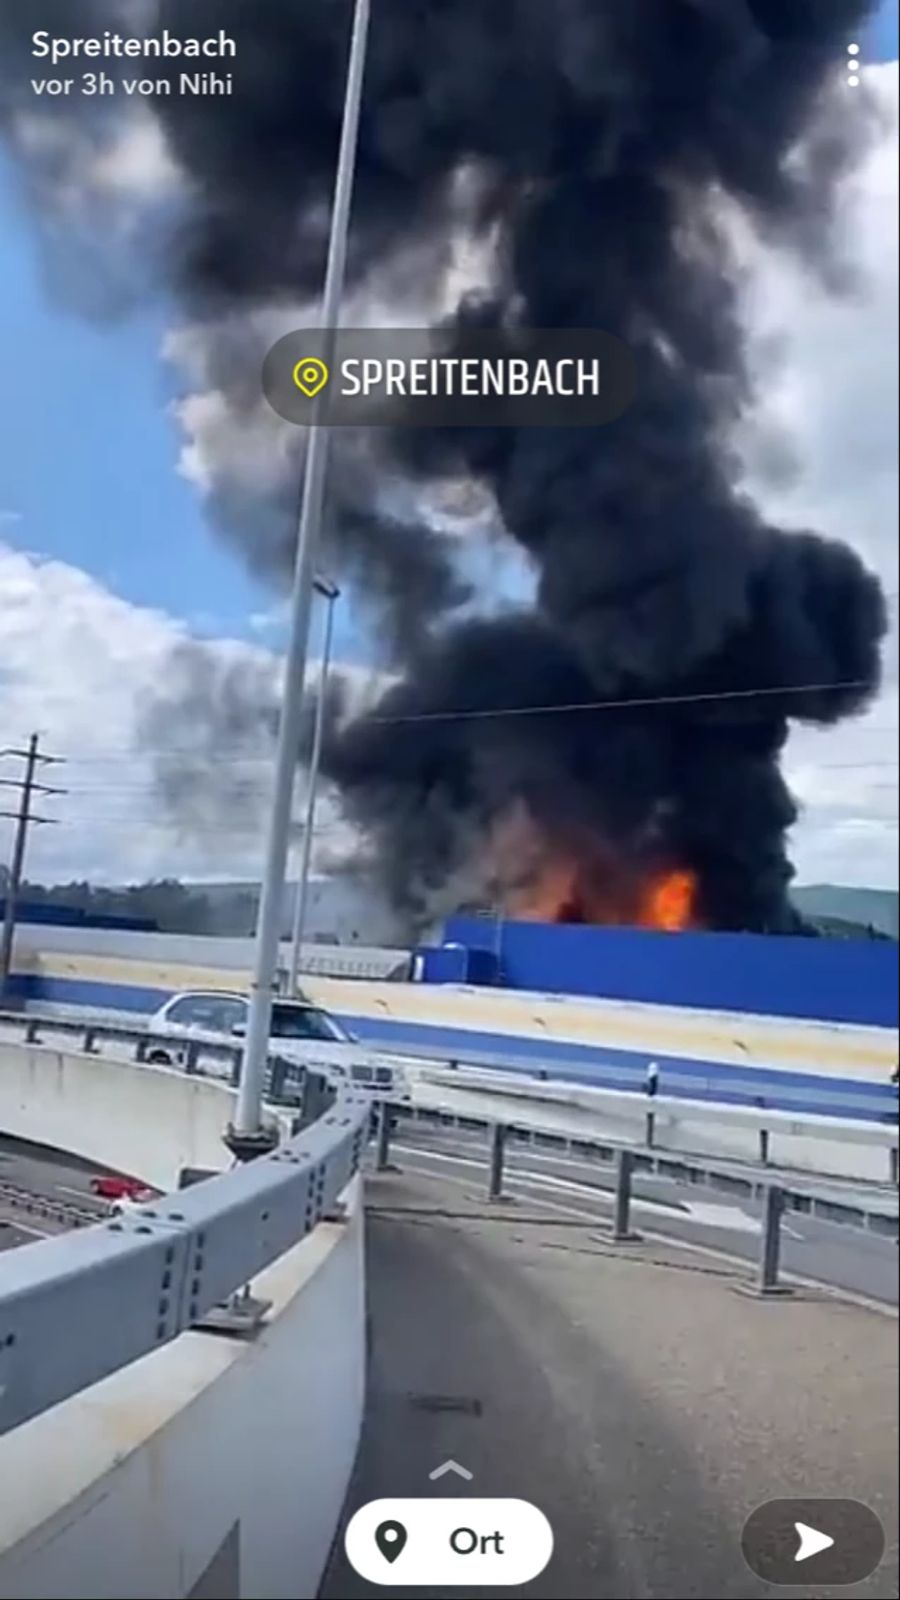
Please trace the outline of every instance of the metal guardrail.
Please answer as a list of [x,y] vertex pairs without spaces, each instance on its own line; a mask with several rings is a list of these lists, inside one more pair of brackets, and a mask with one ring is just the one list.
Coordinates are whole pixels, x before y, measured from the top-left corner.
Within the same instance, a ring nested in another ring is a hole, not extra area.
[[[270,1154],[79,1231],[11,1251],[0,1257],[0,1434],[171,1341],[215,1314],[266,1266],[305,1237],[330,1211],[360,1164],[372,1106],[371,1098],[340,1086],[328,1111]],[[118,1036],[133,1036],[133,1030],[118,1030]]]
[[[741,1075],[741,1067],[728,1063],[731,1075],[726,1082],[710,1073],[673,1071],[665,1058],[646,1048],[647,1067],[656,1067],[657,1092],[675,1103],[679,1101],[701,1104],[704,1096],[712,1103],[734,1109],[760,1109],[796,1116],[819,1115],[839,1120],[841,1115],[865,1117],[876,1127],[896,1116],[896,1088],[890,1084],[858,1080],[829,1079],[827,1096],[819,1085],[777,1084],[778,1103],[773,1103],[776,1087],[770,1080],[761,1085],[750,1069]],[[448,1070],[463,1069],[521,1078],[538,1086],[550,1083],[574,1090],[592,1088],[609,1093],[640,1093],[640,1080],[634,1069],[603,1058],[604,1045],[597,1043],[590,1071],[603,1073],[604,1083],[575,1069],[571,1059],[561,1056],[544,1060],[534,1055],[495,1052],[473,1046],[447,1048],[440,1058]],[[373,1037],[366,1041],[370,1047],[412,1061],[430,1059],[420,1046]],[[808,1102],[814,1093],[841,1108],[841,1112],[818,1113]]]
[[[373,1107],[371,1096],[339,1088],[332,1108],[271,1154],[81,1231],[10,1252],[0,1260],[0,1434],[197,1326],[325,1217],[359,1165]],[[614,1239],[631,1238],[629,1215],[632,1176],[641,1171],[765,1198],[760,1289],[777,1291],[780,1217],[788,1209],[897,1238],[897,1216],[881,1208],[844,1203],[811,1187],[790,1188],[735,1171],[735,1163],[701,1160],[651,1148],[637,1149],[601,1137],[575,1136],[499,1118],[478,1117],[381,1102],[376,1166],[388,1165],[393,1119],[413,1116],[436,1123],[490,1129],[489,1196],[502,1197],[505,1153],[509,1140],[591,1154],[617,1165]],[[41,1044],[42,1028],[80,1041],[85,1052],[95,1052],[100,1038],[133,1046],[135,1060],[146,1062],[155,1040],[144,1028],[0,1013],[0,1021],[22,1027],[22,1043]],[[241,1046],[202,1044],[189,1051],[187,1072],[203,1073],[203,1056],[228,1060],[235,1075]],[[295,1088],[288,1078],[322,1080],[276,1058],[270,1062],[270,1090]],[[60,1340],[59,1326],[72,1331]]]
[[[660,1093],[660,1072],[652,1073],[652,1090],[642,1095],[633,1083],[626,1089],[614,1089],[579,1080],[554,1078],[552,1069],[537,1069],[533,1060],[514,1066],[511,1057],[500,1071],[485,1064],[485,1057],[474,1051],[471,1063],[459,1056],[437,1058],[392,1049],[384,1054],[405,1060],[411,1073],[418,1064],[425,1082],[457,1088],[462,1079],[466,1088],[505,1097],[529,1099],[601,1112],[623,1108],[644,1117],[646,1145],[662,1144],[658,1134],[668,1115],[700,1122],[734,1122],[749,1129],[751,1117],[758,1141],[758,1160],[763,1167],[770,1163],[772,1138],[776,1135],[806,1135],[825,1140],[846,1140],[848,1133],[845,1118],[817,1116],[814,1124],[797,1111],[773,1107],[761,1108],[730,1103],[706,1103]],[[203,1057],[224,1061],[233,1087],[238,1081],[243,1044],[186,1041],[149,1033],[146,1026],[20,1011],[0,1011],[0,1025],[23,1030],[25,1041],[40,1043],[46,1030],[82,1040],[81,1048],[92,1053],[102,1038],[133,1047],[133,1059],[146,1062],[157,1048],[172,1052],[174,1046],[188,1054],[183,1070],[203,1074]],[[318,1114],[317,1105],[309,1112],[310,1074],[293,1064],[273,1056],[265,1095],[276,1104],[302,1105],[305,1121]],[[853,1139],[885,1146],[889,1181],[896,1184],[898,1175],[898,1128],[886,1118],[854,1125]]]
[[665,1149],[664,1136],[668,1124],[685,1122],[726,1126],[757,1135],[757,1160],[764,1167],[772,1163],[772,1142],[775,1137],[808,1137],[824,1141],[852,1142],[883,1148],[887,1156],[887,1179],[896,1185],[898,1173],[898,1131],[896,1118],[891,1122],[842,1118],[777,1109],[698,1102],[658,1094],[655,1078],[649,1090],[613,1090],[586,1083],[577,1086],[569,1081],[512,1081],[509,1072],[493,1073],[470,1069],[436,1070],[423,1065],[418,1084],[492,1097],[499,1101],[522,1102],[522,1116],[525,1106],[547,1104],[564,1111],[597,1116],[630,1114],[636,1124],[643,1121],[644,1143]]
[[487,1198],[494,1201],[503,1198],[505,1157],[510,1142],[584,1155],[615,1166],[616,1174],[612,1239],[618,1243],[637,1239],[629,1224],[633,1177],[641,1172],[763,1201],[763,1218],[758,1288],[764,1294],[783,1292],[779,1279],[781,1219],[785,1212],[805,1214],[841,1226],[864,1230],[898,1241],[898,1214],[882,1200],[860,1205],[849,1198],[837,1198],[834,1184],[827,1192],[812,1180],[809,1185],[774,1182],[740,1170],[725,1160],[717,1162],[621,1144],[613,1140],[568,1135],[535,1127],[436,1109],[383,1104],[377,1110],[376,1171],[390,1169],[390,1141],[400,1120],[415,1120],[468,1130],[484,1130],[490,1138]]
[[[236,1087],[240,1077],[243,1043],[174,1039],[170,1035],[153,1033],[144,1026],[14,1011],[0,1011],[0,1029],[11,1028],[21,1031],[21,1038],[10,1041],[51,1046],[57,1041],[45,1037],[48,1032],[74,1041],[83,1054],[97,1054],[100,1041],[124,1045],[130,1052],[130,1059],[142,1065],[154,1065],[152,1058],[155,1052],[166,1052],[169,1066],[188,1075],[213,1076]],[[321,1073],[317,1067],[307,1069],[270,1051],[265,1090],[266,1098],[279,1105],[302,1106]],[[219,1062],[226,1069],[224,1073],[210,1073],[204,1069],[204,1061]],[[176,1052],[184,1057],[183,1065],[171,1059]],[[0,1031],[0,1045],[5,1036]]]

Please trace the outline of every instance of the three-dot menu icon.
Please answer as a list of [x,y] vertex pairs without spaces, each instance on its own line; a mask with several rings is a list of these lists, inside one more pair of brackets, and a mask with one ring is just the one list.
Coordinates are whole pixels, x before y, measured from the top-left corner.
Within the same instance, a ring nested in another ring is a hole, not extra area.
[[847,82],[850,87],[857,87],[860,82],[859,72],[860,68],[860,45],[854,42],[847,45],[847,67],[848,75]]

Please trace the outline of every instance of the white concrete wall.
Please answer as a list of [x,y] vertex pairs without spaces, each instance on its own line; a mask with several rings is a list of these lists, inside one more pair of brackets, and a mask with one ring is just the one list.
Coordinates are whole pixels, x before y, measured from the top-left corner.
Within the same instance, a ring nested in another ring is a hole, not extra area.
[[[756,1016],[637,1003],[460,986],[371,981],[364,977],[336,978],[306,977],[303,986],[312,999],[340,1014],[374,1021],[415,1024],[424,1030],[460,1029],[471,1035],[472,1048],[477,1048],[484,1034],[502,1035],[502,1049],[514,1054],[517,1039],[539,1039],[615,1049],[655,1057],[677,1056],[746,1068],[758,1066],[886,1083],[896,1060],[896,1035],[892,1030],[819,1021]],[[15,971],[107,987],[112,1008],[117,986],[130,985],[169,992],[184,988],[246,989],[250,973],[223,950],[231,941],[203,940],[204,955],[195,961],[181,951],[188,942],[159,935],[116,935],[117,952],[55,949],[38,943],[17,948]],[[147,946],[140,955],[135,940],[155,941],[152,958]],[[422,1031],[421,1048],[428,1049],[427,1032]],[[34,929],[34,937],[42,939],[46,930]]]
[[168,1600],[177,1597],[276,1599],[316,1595],[351,1472],[362,1415],[365,1359],[362,1213],[357,1180],[353,1182],[347,1223],[325,1224],[255,1281],[258,1292],[276,1302],[267,1325],[252,1343],[194,1331],[0,1439],[0,1600]]
[[[150,962],[163,961],[195,966],[248,971],[253,964],[254,942],[252,938],[151,933],[114,929],[90,929],[23,923],[15,930],[14,965],[23,969],[28,952],[38,950],[66,955],[97,954]],[[376,946],[356,943],[320,944],[309,942],[302,945],[302,971],[348,977],[387,978],[407,970],[412,960],[408,948],[394,945]],[[291,953],[290,942],[282,941],[279,948],[279,962],[287,968]]]
[[174,1188],[182,1165],[225,1170],[232,1162],[221,1140],[236,1094],[228,1085],[159,1067],[143,1066],[111,1056],[91,1056],[40,1045],[25,1046],[0,1040],[0,1130],[10,1135],[77,1154],[104,1166],[130,1174],[160,1189]]

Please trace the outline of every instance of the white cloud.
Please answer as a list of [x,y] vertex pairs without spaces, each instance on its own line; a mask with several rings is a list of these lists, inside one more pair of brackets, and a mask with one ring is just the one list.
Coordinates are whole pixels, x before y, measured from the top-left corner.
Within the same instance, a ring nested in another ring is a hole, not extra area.
[[[866,84],[885,114],[882,134],[862,166],[845,183],[839,214],[840,237],[847,259],[858,271],[858,286],[842,299],[826,294],[796,262],[772,251],[756,251],[747,309],[763,377],[762,401],[746,440],[749,486],[767,514],[789,526],[810,527],[851,543],[878,574],[890,598],[893,628],[886,653],[886,684],[881,695],[868,714],[823,733],[798,727],[788,747],[787,773],[803,809],[792,843],[800,880],[896,887],[898,870],[897,793],[897,615],[898,559],[897,348],[898,66],[894,63],[865,71]],[[778,462],[793,468],[779,479]]]
[[37,105],[15,113],[9,133],[13,144],[28,167],[43,203],[49,205],[57,218],[75,226],[96,222],[100,207],[104,222],[120,236],[133,230],[141,211],[155,203],[170,200],[183,190],[184,178],[169,154],[160,122],[145,109],[131,109],[125,114],[99,122],[83,124],[75,115],[60,115],[56,105],[52,113]]
[[[118,882],[173,875],[191,878],[259,878],[273,767],[273,706],[277,703],[280,661],[265,648],[232,639],[195,640],[182,620],[122,600],[79,568],[14,549],[0,541],[0,694],[3,706],[3,746],[22,748],[31,732],[38,731],[43,752],[65,759],[47,770],[47,782],[65,787],[67,794],[41,800],[36,808],[57,822],[31,831],[26,872],[34,879],[50,883],[75,877]],[[323,788],[317,813],[314,867],[342,864],[359,849],[358,837],[339,817],[335,797]],[[372,703],[389,680],[370,670],[336,662],[350,715]],[[163,797],[162,768],[185,783],[176,808],[168,808]],[[0,861],[8,860],[13,822],[0,818]],[[0,777],[18,779],[22,763],[11,756],[0,759]],[[170,686],[177,711],[169,725],[160,693]],[[156,716],[153,745],[147,741],[147,713],[152,701]],[[297,783],[296,816],[302,817],[306,799],[302,781]],[[309,682],[318,682],[320,662],[310,660]],[[176,749],[184,753],[158,767],[159,758]],[[184,688],[196,689],[196,718]]]
[[[49,768],[47,781],[68,788],[68,794],[40,801],[40,810],[60,824],[34,829],[29,847],[28,871],[46,882],[73,875],[107,878],[142,877],[171,872],[198,874],[258,872],[262,843],[255,830],[230,838],[178,840],[155,792],[149,756],[136,748],[145,694],[169,669],[172,652],[188,638],[184,625],[160,612],[131,605],[73,566],[40,558],[0,543],[0,689],[2,693],[4,744],[21,746],[32,731],[39,731],[44,752],[65,757],[65,765]],[[249,669],[271,660],[265,653],[234,641],[222,640],[208,648],[223,668],[246,662]],[[6,859],[12,823],[0,821],[0,858]],[[2,776],[17,778],[21,765],[8,756],[2,761]],[[256,763],[245,770],[262,778],[269,767]]]

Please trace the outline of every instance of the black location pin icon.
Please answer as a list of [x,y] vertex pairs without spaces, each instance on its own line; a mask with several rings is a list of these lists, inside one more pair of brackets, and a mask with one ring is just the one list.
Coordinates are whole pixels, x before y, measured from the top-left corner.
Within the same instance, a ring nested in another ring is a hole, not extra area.
[[379,1525],[375,1531],[375,1540],[381,1554],[388,1562],[393,1563],[401,1554],[407,1541],[407,1532],[404,1526],[396,1521],[385,1521]]

